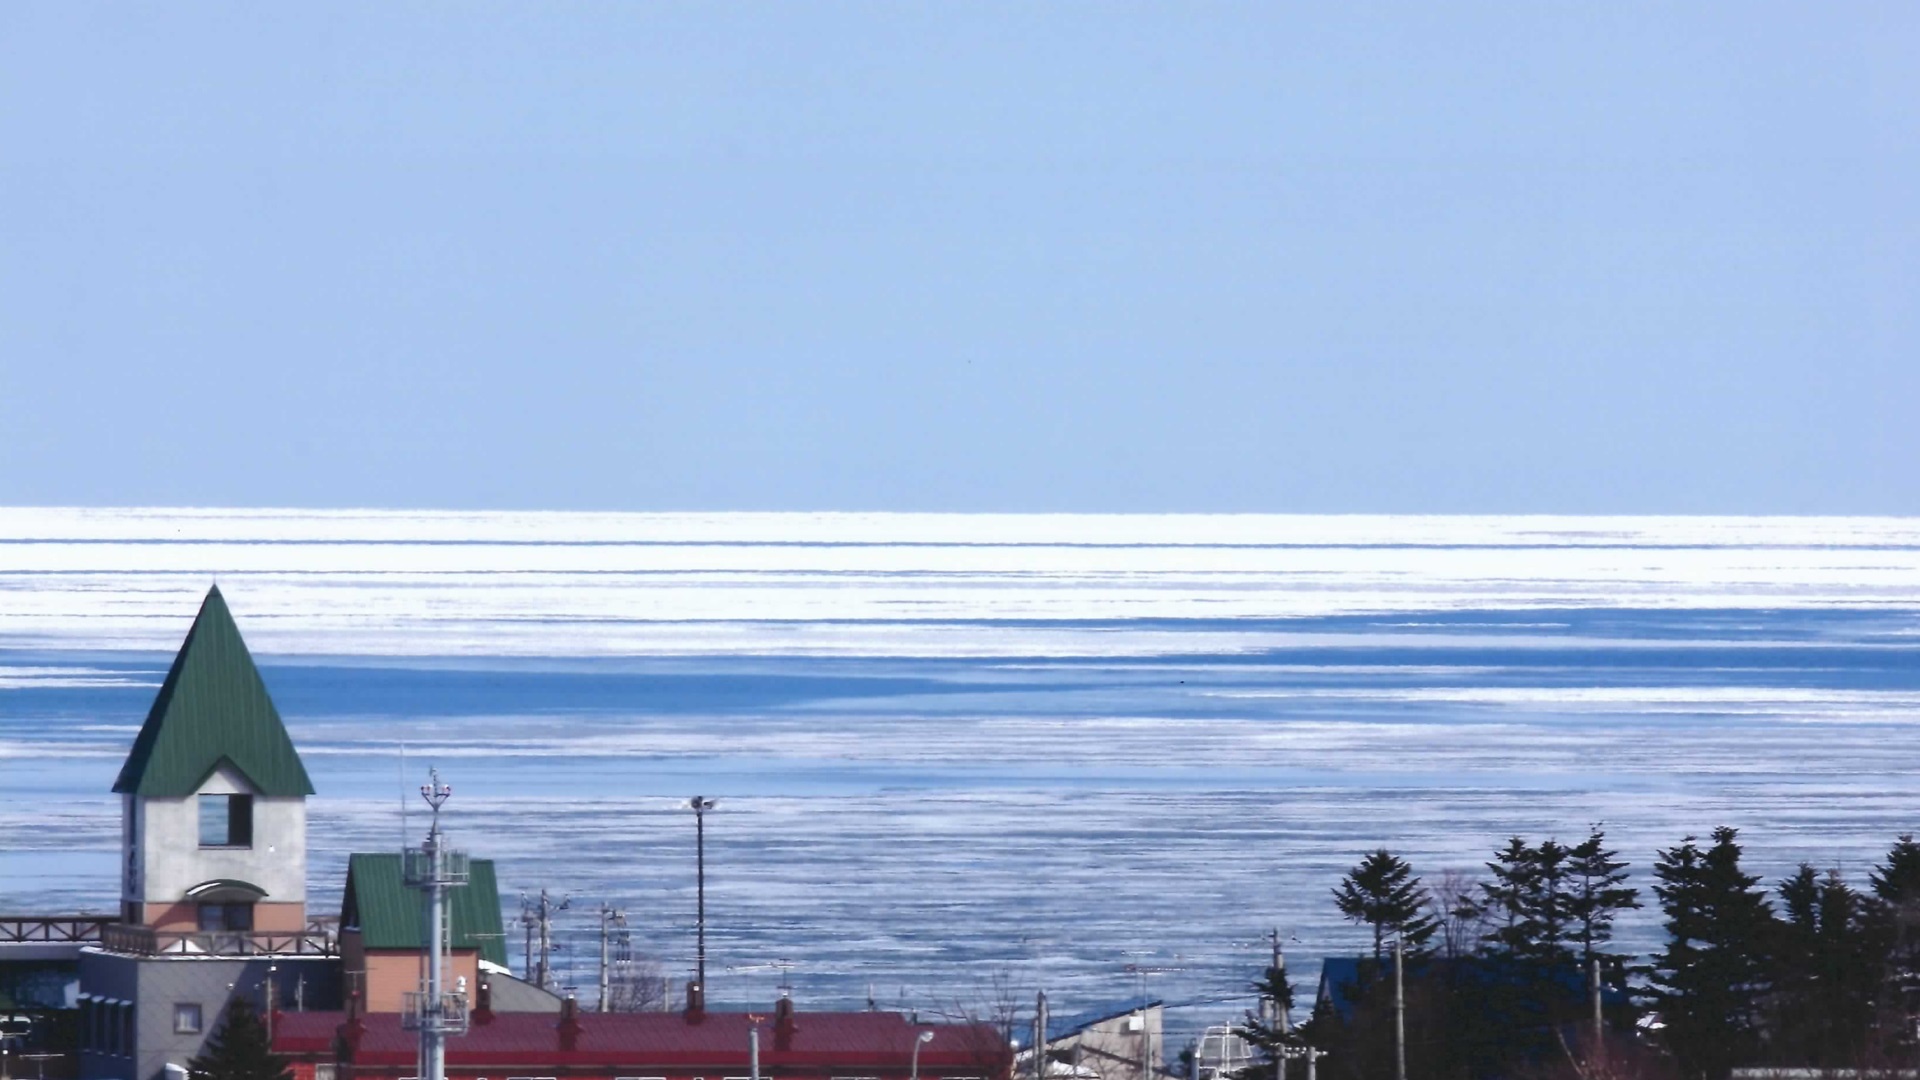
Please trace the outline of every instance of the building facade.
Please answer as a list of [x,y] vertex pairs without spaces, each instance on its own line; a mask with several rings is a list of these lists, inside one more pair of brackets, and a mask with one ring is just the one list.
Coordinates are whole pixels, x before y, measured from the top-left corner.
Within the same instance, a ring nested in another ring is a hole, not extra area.
[[[123,812],[120,919],[41,920],[50,935],[64,929],[68,938],[31,945],[77,959],[78,1075],[84,1080],[165,1080],[182,1075],[221,1025],[229,1003],[244,996],[275,1025],[313,1010],[337,1015],[350,994],[382,1011],[398,1013],[402,993],[419,986],[425,942],[420,894],[404,886],[398,854],[352,855],[344,905],[349,930],[332,917],[308,912],[306,799],[315,792],[310,779],[218,588],[208,592],[114,784]],[[499,899],[491,861],[475,860],[469,885],[454,890],[450,979],[489,980],[499,988],[496,1009],[556,1014],[559,997],[513,978],[507,970]]]
[[[570,997],[559,1015],[497,1013],[484,992],[479,998],[467,1033],[447,1041],[447,1080],[747,1080],[756,1070],[755,1031],[758,1035],[757,1071],[762,1080],[1009,1080],[1012,1054],[995,1026],[982,1023],[917,1023],[893,1012],[800,1013],[784,998],[762,1013],[716,1012],[582,1013]],[[273,1048],[293,1060],[296,1080],[407,1080],[418,1076],[418,1035],[404,1029],[395,1014],[350,1012],[281,1017]]]

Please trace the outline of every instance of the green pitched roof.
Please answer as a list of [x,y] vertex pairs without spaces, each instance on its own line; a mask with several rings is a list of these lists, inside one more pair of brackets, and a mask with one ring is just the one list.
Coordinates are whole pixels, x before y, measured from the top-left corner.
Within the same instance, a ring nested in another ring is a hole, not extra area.
[[[426,939],[422,892],[405,885],[399,853],[358,853],[350,856],[341,919],[342,929],[359,929],[364,947],[371,949],[425,949]],[[505,937],[494,865],[491,860],[471,859],[469,884],[449,890],[450,943],[453,949],[477,949],[481,958],[504,967],[507,963]]]
[[265,796],[303,796],[315,793],[311,782],[217,587],[211,588],[172,665],[112,790],[157,798],[191,796],[223,760],[231,763]]

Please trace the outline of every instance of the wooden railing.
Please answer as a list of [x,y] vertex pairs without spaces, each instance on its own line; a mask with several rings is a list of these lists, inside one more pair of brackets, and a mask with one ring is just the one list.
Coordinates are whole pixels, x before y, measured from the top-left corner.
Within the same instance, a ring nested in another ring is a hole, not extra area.
[[149,927],[117,924],[105,927],[100,937],[102,947],[111,951],[144,955],[168,955],[172,954],[226,956],[285,955],[333,956],[338,952],[337,935],[331,921],[313,921],[302,931],[183,931],[155,930]]
[[113,915],[0,915],[0,943],[77,943],[101,941],[106,929],[119,923]]

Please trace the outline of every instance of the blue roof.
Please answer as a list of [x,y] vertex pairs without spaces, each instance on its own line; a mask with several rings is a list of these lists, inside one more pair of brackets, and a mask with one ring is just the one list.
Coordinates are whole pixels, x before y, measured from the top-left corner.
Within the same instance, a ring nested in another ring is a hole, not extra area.
[[[1068,1037],[1096,1024],[1149,1008],[1162,1005],[1162,999],[1146,996],[1136,996],[1109,1002],[1074,1014],[1059,1015],[1049,1014],[1046,1037],[1049,1043]],[[1016,1026],[1012,1040],[1015,1048],[1028,1047],[1031,1037],[1031,1022]]]

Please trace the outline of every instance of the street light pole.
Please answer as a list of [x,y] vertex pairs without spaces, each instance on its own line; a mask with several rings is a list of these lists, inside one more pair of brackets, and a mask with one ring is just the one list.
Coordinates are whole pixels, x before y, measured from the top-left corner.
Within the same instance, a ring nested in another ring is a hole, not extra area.
[[935,1034],[932,1030],[924,1030],[919,1033],[913,1047],[910,1074],[910,1080],[919,1080],[918,1061],[921,1046],[931,1042]]
[[697,902],[697,945],[696,980],[704,1000],[705,988],[705,964],[706,958],[704,904],[704,813],[715,806],[715,800],[695,795],[688,804],[696,816]]

